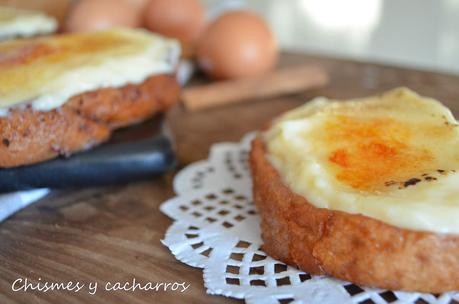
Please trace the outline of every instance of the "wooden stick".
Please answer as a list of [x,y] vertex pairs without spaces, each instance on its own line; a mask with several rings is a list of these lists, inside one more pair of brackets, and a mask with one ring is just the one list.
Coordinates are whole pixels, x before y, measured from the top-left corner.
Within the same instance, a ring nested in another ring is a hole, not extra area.
[[327,73],[322,68],[315,66],[302,66],[281,69],[260,77],[254,77],[223,81],[187,88],[182,92],[182,100],[185,106],[188,110],[193,111],[222,105],[246,101],[253,99],[265,98],[285,94],[289,94],[303,91],[308,89],[322,86],[328,83],[329,78]]

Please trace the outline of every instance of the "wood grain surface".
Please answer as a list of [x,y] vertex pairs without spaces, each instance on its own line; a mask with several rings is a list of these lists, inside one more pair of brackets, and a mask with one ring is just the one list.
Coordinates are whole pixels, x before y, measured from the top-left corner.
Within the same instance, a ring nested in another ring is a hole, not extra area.
[[[179,263],[159,241],[172,221],[158,211],[160,203],[174,195],[171,186],[173,173],[152,180],[123,186],[94,189],[78,189],[54,192],[39,202],[23,210],[0,224],[0,303],[232,303],[239,301],[206,294],[203,286],[201,270]],[[318,64],[327,69],[331,76],[330,84],[323,88],[292,96],[285,96],[191,113],[178,106],[168,114],[168,123],[176,138],[176,147],[181,167],[206,157],[211,144],[221,141],[237,141],[247,132],[258,128],[279,113],[299,105],[317,95],[339,98],[366,96],[399,86],[407,86],[423,94],[437,98],[450,107],[459,116],[459,77],[365,63],[361,63],[320,57],[287,54],[282,57],[281,65]],[[185,293],[169,292],[106,292],[99,290],[93,297],[86,292],[11,292],[11,285],[14,280],[26,277],[36,282],[40,277],[44,281],[78,281],[87,282],[96,281],[102,284],[108,281],[128,281],[134,278],[143,282],[186,281],[192,285]]]

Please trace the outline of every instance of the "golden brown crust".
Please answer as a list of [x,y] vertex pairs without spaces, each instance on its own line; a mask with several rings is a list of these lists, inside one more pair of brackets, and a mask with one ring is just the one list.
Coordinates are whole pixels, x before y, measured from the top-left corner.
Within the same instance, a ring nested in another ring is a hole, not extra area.
[[174,78],[170,76],[161,75],[151,77],[139,85],[129,85],[119,88],[107,88],[85,93],[72,97],[60,108],[46,112],[34,112],[30,107],[22,109],[16,108],[6,117],[0,117],[0,167],[12,167],[34,163],[54,158],[60,155],[69,155],[74,152],[87,149],[108,139],[113,129],[131,124],[145,119],[156,113],[165,111],[177,101],[179,88]]
[[71,109],[83,116],[96,121],[101,121],[113,127],[119,127],[128,125],[145,119],[158,112],[163,112],[170,108],[177,100],[179,92],[179,86],[173,77],[164,75],[150,77],[142,83],[138,85],[129,84],[119,88],[107,88],[85,93],[72,97],[64,105],[65,108]]
[[459,290],[459,235],[442,235],[399,228],[359,214],[352,214],[314,207],[303,197],[294,193],[283,183],[279,174],[267,160],[264,142],[259,135],[253,142],[250,158],[254,187],[254,199],[262,219],[261,228],[266,252],[276,258],[312,274],[326,274],[358,284],[390,289],[438,293],[455,290]]

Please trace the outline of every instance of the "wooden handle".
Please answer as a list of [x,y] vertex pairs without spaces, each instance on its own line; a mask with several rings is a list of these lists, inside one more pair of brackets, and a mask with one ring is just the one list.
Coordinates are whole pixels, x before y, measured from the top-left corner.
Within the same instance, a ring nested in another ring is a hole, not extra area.
[[182,93],[182,101],[187,109],[193,111],[221,105],[246,101],[251,99],[264,98],[284,94],[289,94],[303,91],[308,89],[325,85],[329,80],[328,75],[322,68],[314,66],[301,66],[278,70],[263,76],[224,81],[189,88],[185,88]]

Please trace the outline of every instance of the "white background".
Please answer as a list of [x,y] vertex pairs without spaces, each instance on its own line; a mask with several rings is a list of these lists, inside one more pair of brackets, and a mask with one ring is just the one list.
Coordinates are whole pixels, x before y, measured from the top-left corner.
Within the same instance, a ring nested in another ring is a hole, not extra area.
[[221,10],[222,6],[229,7],[245,6],[262,14],[267,18],[282,48],[288,50],[304,51],[309,53],[389,63],[398,65],[459,74],[459,0],[227,0],[201,0],[210,7],[214,14]]

